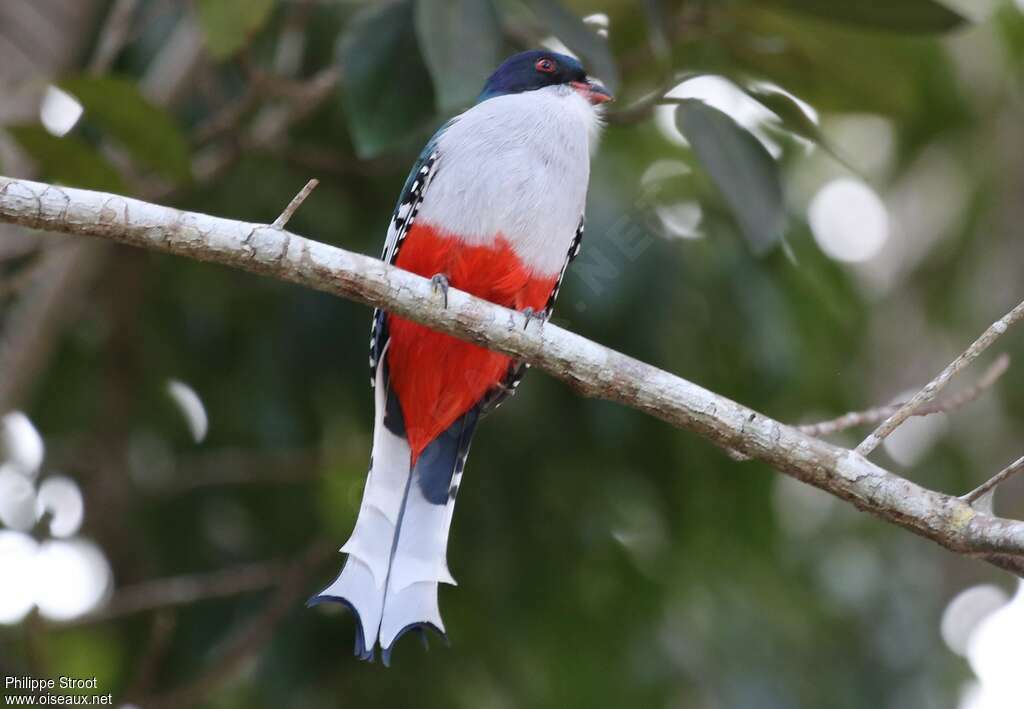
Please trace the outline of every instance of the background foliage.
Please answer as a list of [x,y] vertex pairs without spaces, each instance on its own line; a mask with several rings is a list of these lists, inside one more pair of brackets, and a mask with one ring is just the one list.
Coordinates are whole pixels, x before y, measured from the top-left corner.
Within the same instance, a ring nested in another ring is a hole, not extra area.
[[[806,421],[884,402],[930,377],[989,323],[1020,300],[1024,11],[1008,0],[976,0],[947,6],[931,0],[667,0],[586,2],[454,0],[145,2],[93,4],[55,44],[79,49],[59,61],[15,36],[18,1],[7,7],[10,46],[32,61],[7,63],[0,96],[34,110],[0,112],[4,172],[129,193],[223,216],[270,223],[309,176],[323,182],[289,224],[293,231],[350,249],[376,254],[407,168],[432,130],[470,102],[502,56],[558,38],[620,96],[594,164],[584,251],[568,277],[555,319],[574,330],[785,420]],[[343,542],[354,521],[366,469],[372,420],[366,365],[367,311],[342,300],[207,265],[103,246],[74,263],[82,278],[54,310],[49,345],[34,352],[32,368],[3,368],[11,392],[0,408],[25,410],[47,443],[42,477],[60,472],[80,485],[86,506],[82,534],[98,543],[113,570],[113,595],[142,582],[284,560],[274,578],[248,592],[67,627],[35,614],[0,630],[0,672],[95,675],[117,697],[222,707],[332,706],[847,707],[930,708],[956,706],[972,671],[939,637],[942,610],[957,591],[987,580],[1012,591],[1011,582],[750,463],[735,463],[705,442],[615,405],[579,399],[559,383],[537,374],[478,432],[448,554],[459,587],[441,592],[452,647],[425,653],[405,639],[390,671],[351,658],[352,618],[301,608],[301,600],[331,579],[341,556],[287,563]],[[931,488],[964,492],[1019,454],[1024,370],[1015,365],[993,393],[969,409],[902,429],[878,460]],[[50,277],[38,265],[64,242],[41,239],[21,255],[0,254],[0,324],[9,340],[32,287],[2,287]],[[49,81],[76,97],[85,112],[73,130],[60,138],[40,125],[34,106]],[[184,381],[202,398],[210,432],[197,444],[165,388],[170,379]],[[96,61],[116,5],[133,9],[123,48],[106,66]],[[817,201],[822,189],[837,179],[854,181],[878,199]],[[1020,483],[1000,492],[998,512],[1020,517],[1024,499]],[[696,78],[653,116],[648,94],[677,85],[684,75]],[[248,624],[266,631],[232,651]],[[1021,335],[1009,335],[1004,348],[1020,353]],[[291,578],[302,594],[280,599]]]

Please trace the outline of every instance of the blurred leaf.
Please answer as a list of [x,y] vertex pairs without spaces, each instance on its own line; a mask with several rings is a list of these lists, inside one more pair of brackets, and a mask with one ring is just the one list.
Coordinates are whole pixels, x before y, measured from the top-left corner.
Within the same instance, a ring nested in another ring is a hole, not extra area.
[[784,127],[799,136],[814,142],[821,142],[822,136],[819,127],[797,102],[790,96],[782,92],[760,86],[741,87],[749,95],[771,111],[781,120]]
[[438,108],[443,112],[468,105],[475,100],[488,76],[500,62],[503,42],[501,27],[493,3],[489,0],[417,0],[415,7],[415,27],[419,45],[431,74],[436,91]]
[[671,43],[666,32],[666,28],[669,24],[669,19],[664,6],[661,0],[644,0],[643,5],[644,15],[647,23],[648,41],[656,58],[661,62],[666,62],[670,60],[671,52]]
[[429,74],[421,59],[414,26],[413,7],[411,0],[395,0],[370,5],[362,10],[351,20],[338,44],[336,58],[341,68],[345,110],[357,153],[362,158],[372,157],[393,146],[428,124],[434,115],[433,93]]
[[259,31],[269,18],[274,5],[274,0],[197,0],[196,5],[200,23],[206,37],[207,48],[212,56],[218,60],[226,59],[244,47],[255,33]]
[[935,0],[769,0],[768,4],[838,22],[897,32],[941,32],[953,29],[966,22],[965,18]]
[[94,147],[75,136],[55,137],[39,125],[8,126],[7,131],[36,164],[43,178],[66,185],[119,193],[125,193],[127,189],[119,174],[101,155]]
[[61,82],[60,86],[78,99],[85,109],[84,118],[99,127],[126,149],[138,163],[175,180],[187,180],[190,174],[189,150],[187,142],[172,118],[166,111],[151,104],[144,98],[135,82],[113,77],[76,77]]
[[815,143],[838,161],[848,166],[848,162],[840,156],[824,135],[819,126],[796,100],[786,93],[761,86],[742,87],[745,92],[775,114],[780,120],[783,128],[796,135]]
[[559,39],[571,50],[583,58],[588,74],[599,79],[614,92],[618,85],[618,72],[610,52],[607,41],[584,24],[583,20],[556,0],[528,0],[528,5],[545,25],[549,31]]
[[998,32],[1003,46],[1011,61],[1011,65],[1019,75],[1024,67],[1024,13],[1008,4],[998,10],[995,16],[995,26]]
[[900,119],[912,115],[920,106],[923,88],[934,76],[954,95],[943,76],[947,71],[948,57],[936,39],[928,37],[911,37],[859,31],[848,25],[820,23],[800,15],[767,11],[762,6],[748,5],[735,6],[730,13],[730,20],[736,23],[736,36],[726,44],[730,55],[720,58],[719,74],[739,71],[772,81],[799,96],[821,111],[874,112]]
[[690,143],[697,157],[724,198],[746,237],[756,252],[764,252],[780,239],[784,223],[784,209],[781,181],[777,164],[758,139],[724,113],[698,100],[689,99],[680,102],[676,114],[677,125]]

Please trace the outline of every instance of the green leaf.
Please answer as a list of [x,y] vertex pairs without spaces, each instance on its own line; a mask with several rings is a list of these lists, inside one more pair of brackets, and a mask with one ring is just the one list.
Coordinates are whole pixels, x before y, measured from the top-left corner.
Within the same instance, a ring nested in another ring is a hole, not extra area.
[[414,26],[413,5],[410,0],[394,0],[371,4],[362,10],[351,20],[338,44],[336,58],[341,69],[345,111],[357,154],[362,158],[373,157],[401,142],[429,124],[434,116],[434,98],[429,74],[421,59]]
[[744,92],[753,98],[771,111],[779,118],[786,129],[797,135],[813,142],[821,142],[822,135],[819,127],[797,102],[790,96],[780,91],[760,86],[743,87]]
[[607,41],[584,24],[583,20],[556,0],[528,0],[527,4],[552,34],[562,41],[567,47],[582,58],[588,74],[601,80],[610,90],[615,91],[618,85],[618,71],[609,49]]
[[[912,36],[889,33],[866,33],[850,25],[817,22],[806,15],[765,10],[761,3],[732,6],[730,20],[736,23],[737,31],[756,39],[748,42],[732,42],[723,63],[716,68],[719,73],[735,75],[741,73],[769,80],[803,98],[822,111],[880,113],[899,121],[910,121],[927,110],[938,124],[961,111],[954,104],[961,102],[948,53],[937,37]],[[929,86],[945,86],[943,92],[927,92]]]
[[858,25],[869,28],[899,32],[931,33],[948,31],[965,23],[967,19],[935,0],[767,0],[766,4],[770,4],[789,10],[819,17],[830,21]]
[[190,173],[189,147],[173,118],[166,111],[151,104],[143,97],[136,83],[124,79],[109,77],[78,77],[62,81],[59,86],[79,100],[85,110],[84,118],[102,130],[125,149],[139,164],[176,180],[188,180]]
[[740,126],[726,114],[698,100],[689,99],[680,102],[676,114],[677,125],[690,143],[695,154],[722,195],[749,242],[756,252],[765,252],[781,238],[785,218],[781,180],[776,162],[756,137]]
[[223,60],[233,55],[245,46],[254,34],[260,30],[269,18],[274,5],[274,0],[195,0],[200,23],[205,34],[208,51],[217,60]]
[[743,88],[744,92],[756,100],[775,114],[781,122],[783,128],[794,134],[815,143],[837,160],[845,165],[848,163],[840,156],[821,131],[820,127],[792,97],[784,92],[760,86],[749,86]]
[[436,90],[438,107],[443,112],[466,106],[475,100],[487,78],[500,62],[503,44],[501,28],[497,13],[491,0],[418,0],[415,4],[415,23],[416,35]]
[[124,183],[117,172],[94,147],[75,136],[55,137],[38,125],[8,126],[7,131],[36,164],[43,178],[65,185],[119,193],[127,191]]

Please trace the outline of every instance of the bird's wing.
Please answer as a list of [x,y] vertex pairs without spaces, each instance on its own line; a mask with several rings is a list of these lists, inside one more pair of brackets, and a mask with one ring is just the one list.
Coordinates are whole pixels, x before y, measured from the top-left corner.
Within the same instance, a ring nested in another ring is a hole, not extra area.
[[581,249],[584,230],[585,216],[581,215],[574,237],[567,252],[566,257],[557,279],[547,302],[544,315],[546,319],[551,316],[557,297],[568,267],[573,260],[577,257]]
[[[421,153],[409,174],[401,192],[390,222],[381,258],[387,263],[394,264],[401,246],[413,223],[431,181],[437,169],[440,157],[437,147],[438,138],[451,123],[450,120],[433,136]],[[371,387],[376,385],[376,369],[387,341],[386,322],[383,311],[375,308],[371,325],[369,362]]]

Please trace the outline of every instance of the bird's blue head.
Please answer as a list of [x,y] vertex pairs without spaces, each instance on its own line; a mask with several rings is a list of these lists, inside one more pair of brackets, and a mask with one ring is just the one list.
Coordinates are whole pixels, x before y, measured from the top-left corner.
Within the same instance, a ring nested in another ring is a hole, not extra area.
[[517,54],[505,60],[491,76],[486,83],[478,101],[483,101],[494,97],[525,92],[558,85],[566,85],[579,93],[592,104],[596,105],[611,100],[612,96],[602,84],[588,77],[583,67],[577,59],[566,55],[544,50],[533,50]]

